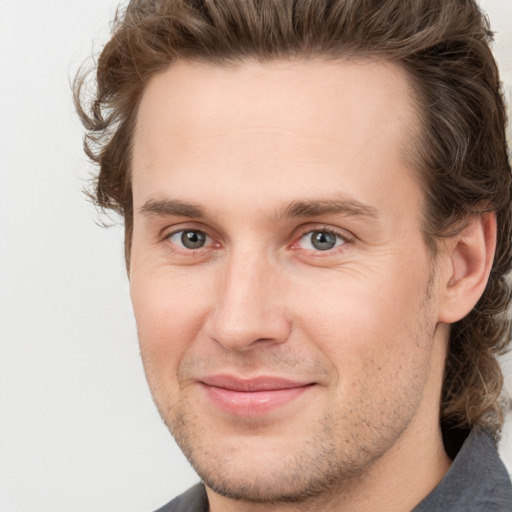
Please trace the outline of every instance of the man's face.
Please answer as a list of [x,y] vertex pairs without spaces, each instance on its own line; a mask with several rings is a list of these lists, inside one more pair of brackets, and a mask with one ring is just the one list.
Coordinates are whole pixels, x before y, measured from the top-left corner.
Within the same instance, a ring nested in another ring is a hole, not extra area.
[[437,283],[421,231],[422,194],[405,156],[416,131],[415,106],[404,74],[395,66],[378,63],[299,61],[219,66],[179,63],[152,79],[145,91],[138,114],[133,153],[134,226],[130,276],[132,297],[147,378],[162,417],[206,484],[222,495],[255,501],[300,499],[342,484],[404,455],[411,446],[421,446],[421,435],[436,428],[445,343],[437,333]]

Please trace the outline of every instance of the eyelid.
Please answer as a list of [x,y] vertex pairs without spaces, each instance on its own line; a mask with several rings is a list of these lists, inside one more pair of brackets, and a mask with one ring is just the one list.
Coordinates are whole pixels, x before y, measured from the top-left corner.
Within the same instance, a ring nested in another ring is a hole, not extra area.
[[171,225],[167,225],[158,231],[158,238],[162,240],[166,239],[175,234],[182,231],[198,231],[203,233],[213,239],[214,237],[211,233],[211,229],[207,226],[201,223],[188,221],[182,221]]

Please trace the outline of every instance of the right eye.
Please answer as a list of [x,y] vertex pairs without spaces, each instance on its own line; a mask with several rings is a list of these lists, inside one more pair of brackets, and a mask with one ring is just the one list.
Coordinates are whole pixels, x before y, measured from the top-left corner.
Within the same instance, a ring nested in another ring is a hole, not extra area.
[[176,246],[181,248],[190,250],[199,249],[212,242],[211,238],[203,232],[199,230],[190,229],[186,229],[175,232],[168,236],[169,241]]

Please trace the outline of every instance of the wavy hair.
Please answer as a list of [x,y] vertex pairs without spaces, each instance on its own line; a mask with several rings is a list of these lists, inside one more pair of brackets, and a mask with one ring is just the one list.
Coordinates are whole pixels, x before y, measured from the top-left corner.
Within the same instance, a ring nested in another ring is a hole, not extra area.
[[213,63],[240,62],[250,58],[262,60],[323,57],[327,59],[368,58],[398,63],[410,77],[419,107],[422,134],[415,149],[418,156],[415,163],[426,198],[423,227],[426,241],[433,254],[440,238],[453,235],[471,217],[490,211],[496,212],[498,227],[497,250],[487,286],[475,308],[463,319],[452,326],[441,401],[441,421],[444,426],[469,428],[477,423],[489,429],[498,437],[503,420],[503,408],[500,398],[503,380],[497,356],[505,351],[510,339],[510,323],[507,314],[511,291],[506,277],[511,265],[511,173],[505,134],[506,118],[497,67],[491,52],[492,33],[486,18],[473,0],[132,0],[125,8],[118,11],[112,27],[113,34],[98,58],[92,97],[89,93],[88,71],[83,69],[77,75],[74,86],[76,108],[86,129],[85,152],[99,168],[91,193],[98,206],[121,213],[125,223],[125,255],[129,266],[133,218],[130,172],[131,144],[139,102],[148,80],[180,59],[205,61]]

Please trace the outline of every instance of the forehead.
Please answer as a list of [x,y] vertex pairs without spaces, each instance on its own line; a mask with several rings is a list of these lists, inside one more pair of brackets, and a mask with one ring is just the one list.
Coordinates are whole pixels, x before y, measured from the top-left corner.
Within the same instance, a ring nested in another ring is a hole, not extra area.
[[232,181],[234,177],[242,184],[257,188],[260,182],[267,189],[284,187],[290,189],[308,186],[312,190],[319,188],[318,175],[322,173],[322,184],[331,180],[338,185],[340,176],[346,176],[346,187],[356,180],[373,187],[389,187],[383,167],[407,167],[407,152],[416,139],[416,111],[413,94],[405,73],[399,66],[389,63],[366,61],[350,61],[296,60],[219,65],[177,62],[164,72],[152,78],[145,89],[138,112],[132,160],[135,203],[142,202],[172,187],[173,192],[204,187],[204,178],[209,179],[211,187],[224,186],[223,179]]

